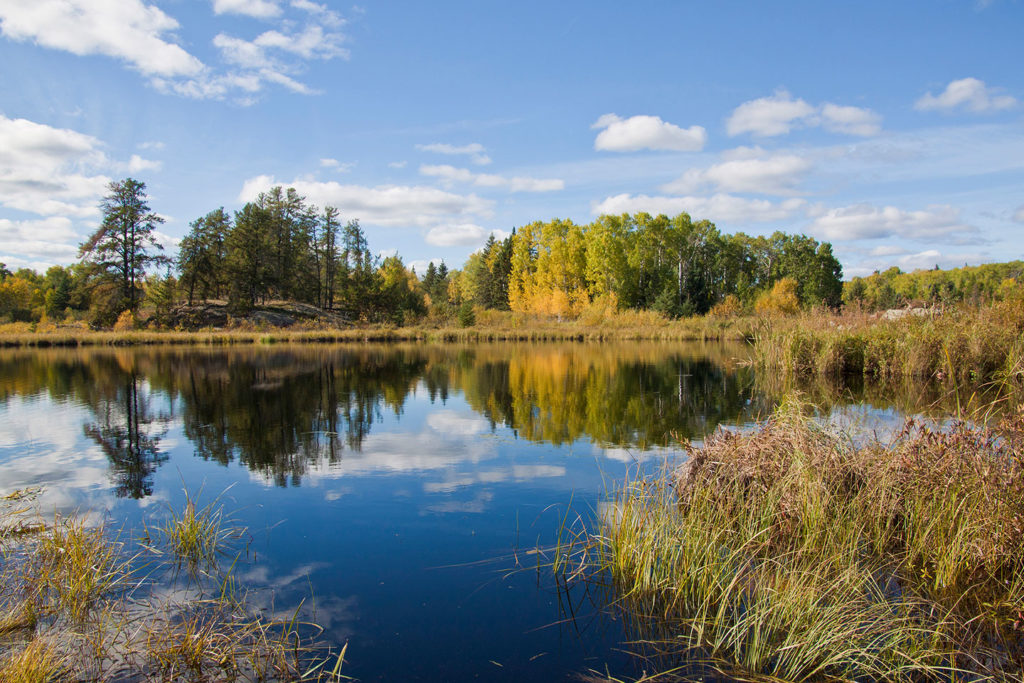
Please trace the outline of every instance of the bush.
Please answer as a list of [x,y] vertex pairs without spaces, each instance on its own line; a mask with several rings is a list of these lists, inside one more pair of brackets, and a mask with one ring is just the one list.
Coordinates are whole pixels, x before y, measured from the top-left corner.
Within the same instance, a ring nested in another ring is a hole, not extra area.
[[458,311],[458,318],[460,326],[465,328],[474,326],[476,322],[476,315],[472,303],[466,300],[460,307]]
[[734,294],[729,294],[720,302],[714,305],[709,312],[711,316],[718,317],[733,317],[739,315],[742,310],[742,306],[738,298]]
[[119,316],[113,326],[113,330],[117,332],[134,330],[137,326],[137,322],[134,314],[129,310],[124,310]]
[[791,278],[783,278],[776,282],[772,289],[762,294],[756,301],[755,310],[760,315],[791,315],[797,313],[800,307],[797,291],[797,282]]

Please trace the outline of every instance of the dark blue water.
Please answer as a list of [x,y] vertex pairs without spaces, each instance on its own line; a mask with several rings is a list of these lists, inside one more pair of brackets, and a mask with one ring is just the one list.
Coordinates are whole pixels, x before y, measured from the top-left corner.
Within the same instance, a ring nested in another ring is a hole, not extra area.
[[288,616],[302,603],[302,616],[323,626],[325,642],[348,645],[345,673],[361,680],[563,680],[590,669],[628,676],[639,666],[620,648],[625,635],[614,614],[578,591],[561,593],[536,549],[552,546],[566,517],[574,528],[593,520],[602,497],[628,475],[661,466],[681,453],[680,440],[701,438],[719,425],[741,425],[771,410],[773,400],[736,361],[743,347],[636,344],[611,346],[543,345],[254,348],[237,350],[143,350],[5,351],[0,357],[0,493],[28,486],[44,487],[38,501],[43,513],[76,511],[132,530],[184,506],[186,489],[201,505],[217,498],[234,524],[247,528],[235,574],[255,605]]

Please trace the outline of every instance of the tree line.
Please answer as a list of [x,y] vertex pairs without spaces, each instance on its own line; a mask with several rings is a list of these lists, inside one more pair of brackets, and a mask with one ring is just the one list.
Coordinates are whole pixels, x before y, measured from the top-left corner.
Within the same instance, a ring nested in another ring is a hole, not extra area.
[[0,263],[0,320],[19,321],[58,320],[70,315],[102,328],[145,308],[156,324],[175,304],[222,300],[240,315],[276,299],[299,302],[368,322],[406,324],[421,320],[474,322],[474,310],[489,309],[569,319],[595,303],[610,309],[654,310],[672,317],[771,311],[791,312],[803,308],[855,305],[867,309],[888,308],[908,302],[989,301],[1021,279],[1021,262],[942,271],[903,273],[897,268],[843,283],[842,269],[829,244],[803,235],[776,232],[769,236],[721,233],[711,221],[643,213],[601,216],[587,225],[558,219],[519,226],[501,240],[493,236],[458,269],[431,262],[422,275],[407,267],[400,256],[374,256],[357,218],[344,219],[336,206],[316,207],[291,188],[274,187],[233,213],[219,207],[192,221],[174,259],[165,255],[156,233],[163,219],[149,207],[145,183],[129,178],[111,183],[101,203],[102,223],[81,246],[77,264],[51,267],[42,275],[25,268],[12,273]]

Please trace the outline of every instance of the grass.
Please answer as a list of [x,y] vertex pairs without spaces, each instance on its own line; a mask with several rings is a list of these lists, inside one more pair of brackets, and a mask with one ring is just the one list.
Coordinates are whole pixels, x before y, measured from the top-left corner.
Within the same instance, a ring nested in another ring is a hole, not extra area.
[[[0,573],[0,682],[69,680],[146,679],[189,681],[229,680],[252,681],[340,680],[343,654],[337,658],[313,641],[320,627],[298,621],[298,609],[291,619],[268,618],[249,604],[247,593],[235,583],[232,566],[224,571],[216,561],[231,540],[218,499],[201,509],[188,494],[184,512],[171,514],[156,542],[147,538],[137,549],[103,526],[89,526],[83,517],[62,517],[49,524],[34,523],[32,532],[3,536]],[[32,514],[23,498],[15,497],[0,508],[3,528],[15,528]],[[188,573],[182,585],[176,568],[182,561],[204,563],[204,574]]]
[[943,432],[912,423],[890,443],[861,445],[806,418],[798,405],[792,403],[751,433],[719,432],[698,449],[692,448],[683,467],[660,478],[633,480],[620,489],[599,521],[599,531],[571,550],[584,556],[591,580],[606,580],[636,637],[665,657],[666,666],[686,665],[752,680],[861,680],[884,681],[959,680],[973,677],[1016,681],[1024,667],[1024,515],[1024,413],[990,427],[958,423]]
[[960,307],[932,316],[911,316],[889,321],[856,314],[840,316],[809,316],[766,325],[755,334],[754,351],[756,362],[760,367],[778,369],[794,375],[837,377],[854,374],[883,379],[902,377],[953,379],[958,381],[1021,380],[1024,376],[1024,302],[1005,301],[984,307]]
[[42,638],[34,638],[25,647],[9,654],[0,661],[0,683],[47,683],[65,678],[68,672],[64,658],[49,640]]
[[163,540],[177,561],[187,563],[193,571],[203,565],[214,566],[231,536],[236,534],[237,530],[225,527],[224,511],[219,496],[203,507],[198,507],[189,492],[185,490],[186,503],[182,511],[178,512],[175,508],[169,508],[169,518],[158,528]]
[[207,328],[194,331],[160,330],[138,330],[108,331],[83,329],[79,326],[34,326],[24,323],[0,324],[0,347],[136,346],[157,345],[240,345],[288,343],[428,342],[549,341],[652,340],[714,340],[750,338],[758,323],[756,318],[721,318],[709,317],[674,320],[650,311],[586,311],[577,320],[559,321],[546,317],[480,309],[477,314],[477,325],[467,328],[459,327],[457,322],[427,320],[419,324],[404,327],[356,324],[342,328],[306,323],[287,328],[255,327],[250,326],[222,329]]

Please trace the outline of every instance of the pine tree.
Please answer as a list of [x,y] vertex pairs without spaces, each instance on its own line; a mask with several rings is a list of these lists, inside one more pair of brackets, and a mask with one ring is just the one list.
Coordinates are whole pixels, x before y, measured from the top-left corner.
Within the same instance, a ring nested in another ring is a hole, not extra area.
[[108,187],[109,194],[101,201],[103,217],[100,227],[79,248],[80,259],[91,266],[94,275],[115,285],[116,305],[114,309],[137,311],[141,300],[141,284],[148,267],[169,263],[169,259],[160,253],[163,249],[154,236],[156,226],[164,222],[163,218],[152,212],[147,202],[144,183],[128,178],[121,181],[112,181]]

